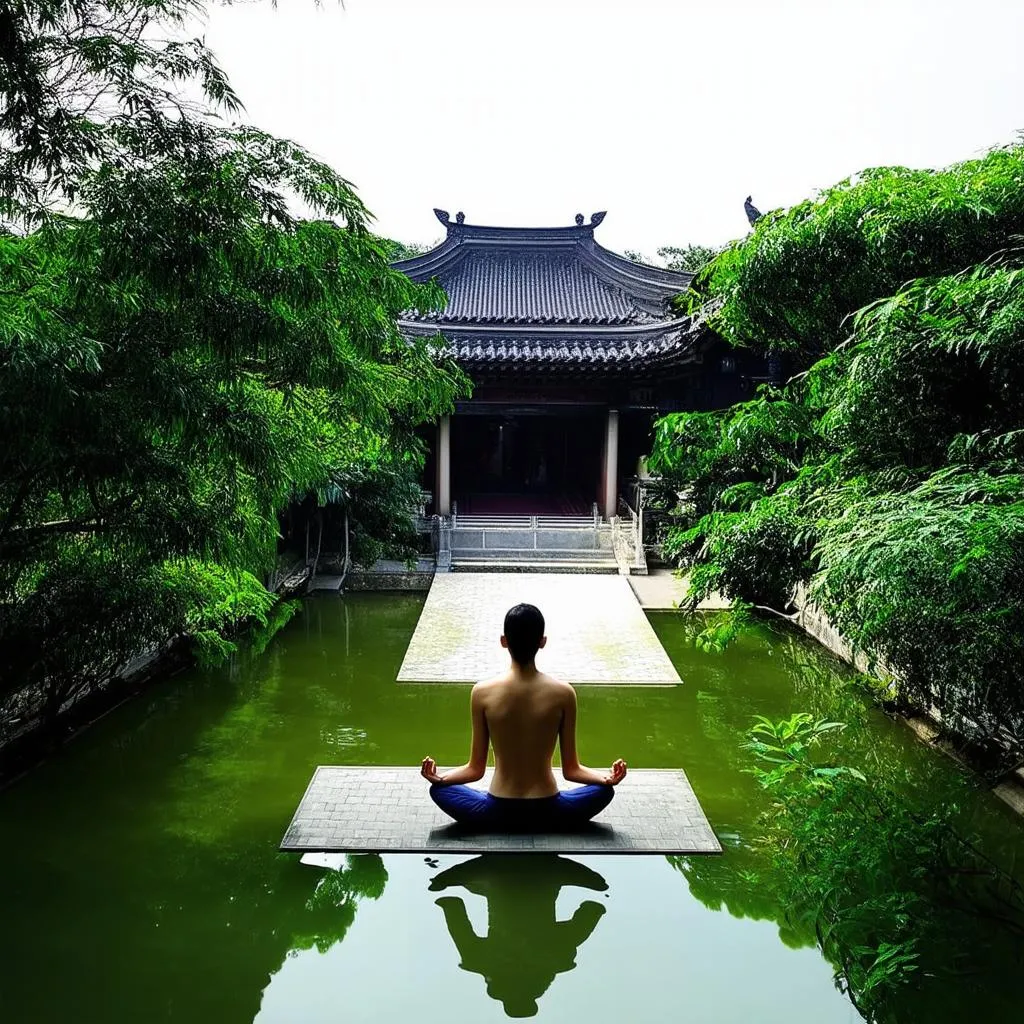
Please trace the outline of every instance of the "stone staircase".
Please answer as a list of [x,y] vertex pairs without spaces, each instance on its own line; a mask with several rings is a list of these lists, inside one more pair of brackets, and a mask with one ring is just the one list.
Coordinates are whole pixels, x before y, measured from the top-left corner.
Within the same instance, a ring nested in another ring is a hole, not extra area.
[[441,544],[438,555],[439,571],[484,572],[488,571],[521,572],[617,573],[621,571],[615,550],[613,524],[602,522],[598,517],[486,516],[454,516],[443,523]]

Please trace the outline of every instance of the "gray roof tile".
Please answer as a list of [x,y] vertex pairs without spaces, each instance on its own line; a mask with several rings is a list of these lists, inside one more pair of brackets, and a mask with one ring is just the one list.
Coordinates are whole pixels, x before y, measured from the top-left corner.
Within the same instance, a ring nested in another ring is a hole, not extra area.
[[554,369],[558,366],[621,369],[632,363],[647,367],[688,360],[700,333],[670,308],[669,299],[687,288],[692,275],[639,265],[599,246],[593,238],[593,229],[604,217],[596,215],[589,226],[535,229],[480,227],[444,218],[449,237],[432,251],[394,265],[417,281],[437,279],[450,298],[444,311],[423,314],[408,312],[399,323],[408,335],[444,334],[450,354],[468,368],[499,365]]
[[461,337],[445,333],[445,351],[466,367],[502,363],[523,366],[530,363],[539,367],[572,366],[623,366],[631,363],[656,364],[676,356],[687,355],[697,340],[684,324],[673,330],[657,332],[645,337],[624,340],[614,337],[603,340],[582,338],[549,340],[540,338],[511,338],[499,336]]
[[644,307],[622,289],[604,280],[580,262],[572,249],[550,251],[469,251],[453,266],[442,271],[436,277],[450,298],[445,311],[424,316],[412,315],[410,319],[459,323],[573,324],[592,325],[655,323],[665,318],[665,312],[658,314]]

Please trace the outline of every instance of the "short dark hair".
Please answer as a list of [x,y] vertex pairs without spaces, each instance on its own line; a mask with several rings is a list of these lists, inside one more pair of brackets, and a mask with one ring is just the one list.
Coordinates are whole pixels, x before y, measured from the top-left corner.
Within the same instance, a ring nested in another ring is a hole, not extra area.
[[521,603],[514,606],[506,613],[503,630],[511,657],[520,665],[527,665],[534,660],[544,633],[545,624],[543,616],[539,609],[530,604]]

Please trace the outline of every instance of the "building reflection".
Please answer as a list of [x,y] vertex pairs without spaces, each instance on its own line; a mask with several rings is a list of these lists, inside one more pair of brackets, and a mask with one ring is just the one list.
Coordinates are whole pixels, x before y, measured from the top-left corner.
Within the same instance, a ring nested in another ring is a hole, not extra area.
[[575,969],[578,948],[589,938],[606,910],[602,903],[586,899],[567,920],[558,921],[555,904],[562,888],[573,886],[604,893],[609,888],[602,875],[580,863],[556,855],[486,854],[453,866],[432,878],[430,892],[460,888],[487,899],[487,932],[482,937],[475,933],[462,896],[445,894],[436,900],[459,954],[461,969],[483,976],[490,997],[502,1003],[506,1014],[519,1019],[537,1014],[537,1002],[558,974]]

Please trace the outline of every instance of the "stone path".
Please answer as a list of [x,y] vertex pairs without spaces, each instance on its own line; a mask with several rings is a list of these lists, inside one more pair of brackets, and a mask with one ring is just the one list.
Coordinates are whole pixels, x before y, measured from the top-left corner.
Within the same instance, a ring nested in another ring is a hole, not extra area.
[[[651,610],[666,610],[675,609],[683,598],[686,587],[686,579],[678,577],[672,569],[652,569],[647,576],[629,576],[629,583],[642,607]],[[730,602],[716,593],[698,604],[698,610],[724,610],[731,606]]]
[[[318,766],[280,846],[284,851],[460,852],[637,853],[687,854],[720,853],[721,848],[685,775],[681,770],[633,770],[617,788],[614,800],[587,830],[573,833],[495,834],[469,834],[455,825],[429,800],[428,787],[416,768],[373,768]],[[486,789],[489,776],[474,786]]]
[[398,675],[398,682],[472,682],[507,669],[508,655],[499,645],[505,612],[516,603],[529,602],[540,608],[546,619],[547,646],[538,654],[537,667],[574,684],[631,685],[676,685],[682,682],[650,625],[625,576],[527,573],[453,573],[436,575]]

